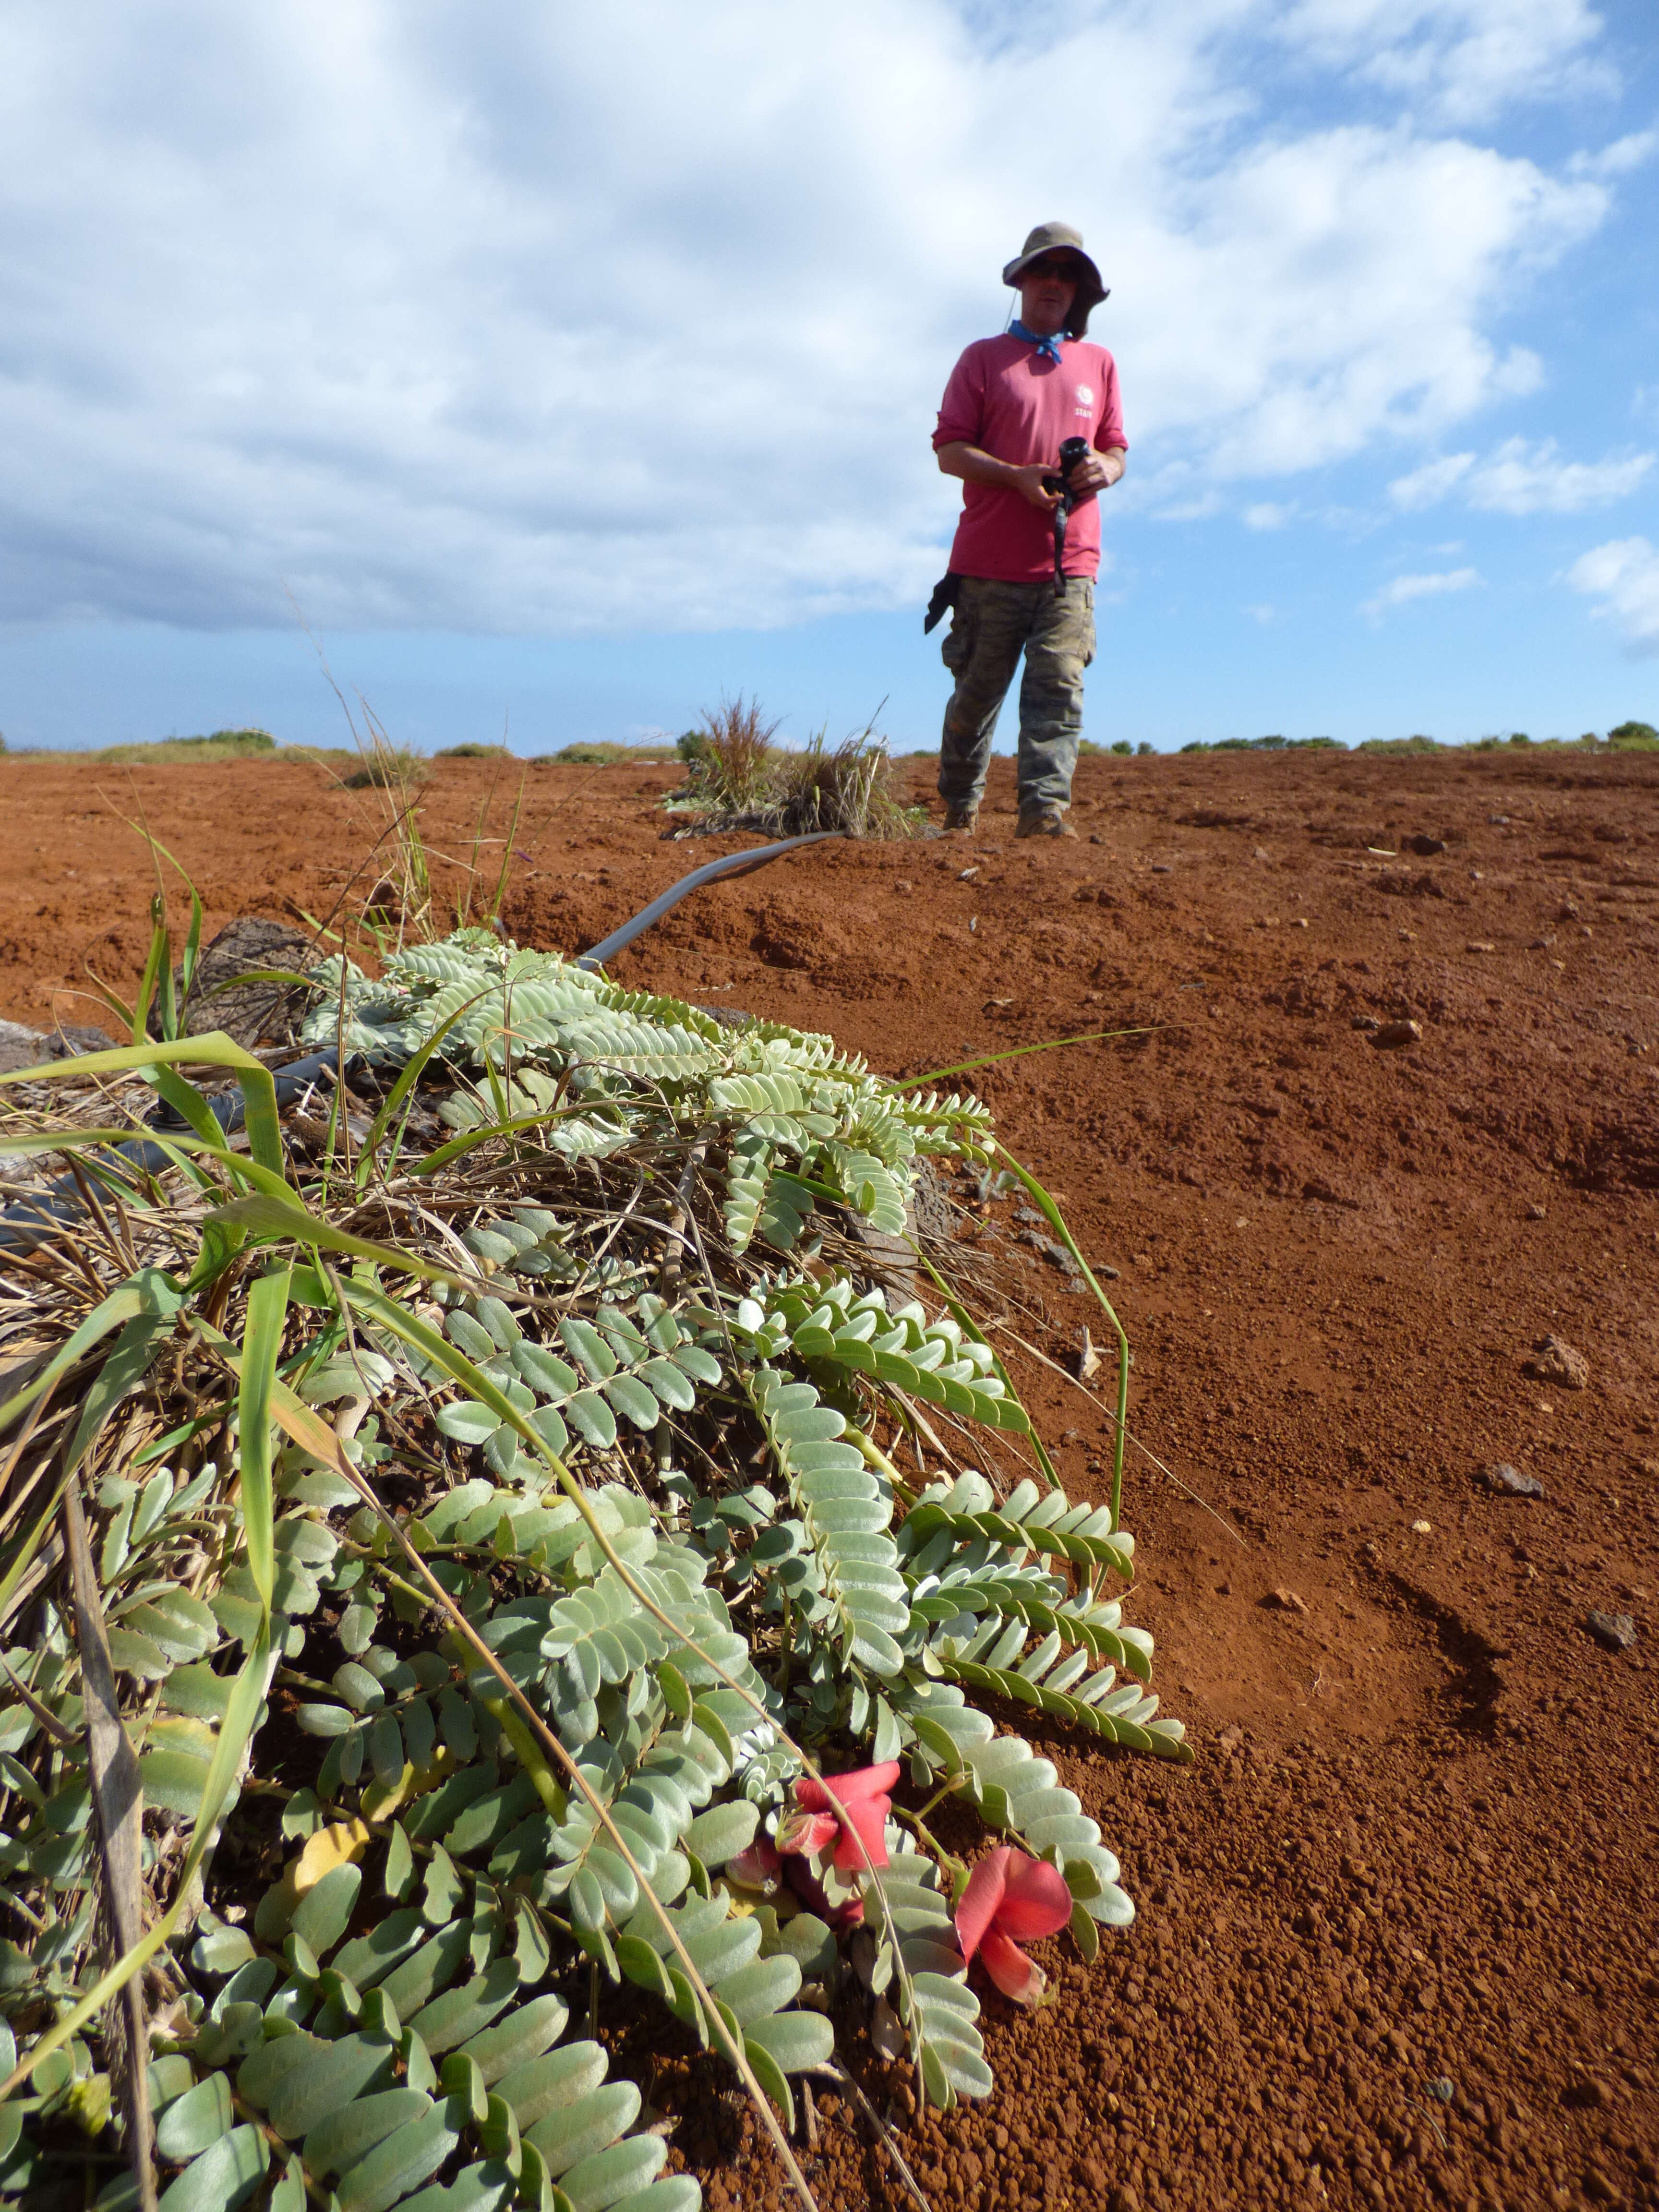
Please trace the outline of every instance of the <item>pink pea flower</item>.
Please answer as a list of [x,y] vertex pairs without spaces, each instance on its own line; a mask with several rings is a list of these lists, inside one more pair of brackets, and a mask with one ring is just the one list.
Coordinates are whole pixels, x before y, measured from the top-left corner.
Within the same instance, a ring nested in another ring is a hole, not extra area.
[[955,1913],[955,1925],[964,1962],[970,1962],[977,1952],[997,1988],[1012,2001],[1029,2007],[1039,2003],[1046,1986],[1046,1975],[1019,1946],[1060,1931],[1070,1921],[1073,1901],[1065,1879],[1056,1868],[1006,1845],[993,1850],[975,1866]]
[[889,1863],[884,1832],[890,1808],[890,1791],[901,1771],[900,1762],[890,1761],[821,1781],[802,1777],[793,1785],[794,1806],[779,1823],[776,1839],[780,1852],[815,1856],[833,1845],[833,1863],[844,1875],[863,1871],[866,1867],[884,1868]]
[[[823,1782],[804,1777],[793,1785],[792,1802],[778,1821],[775,1839],[762,1836],[727,1866],[729,1875],[744,1887],[768,1888],[781,1877],[808,1907],[838,1929],[857,1926],[864,1917],[862,1899],[853,1891],[851,1878],[870,1867],[884,1868],[889,1863],[884,1832],[890,1808],[890,1790],[902,1771],[898,1762],[885,1762],[847,1774],[830,1777]],[[839,1903],[827,1896],[824,1878],[833,1871]]]

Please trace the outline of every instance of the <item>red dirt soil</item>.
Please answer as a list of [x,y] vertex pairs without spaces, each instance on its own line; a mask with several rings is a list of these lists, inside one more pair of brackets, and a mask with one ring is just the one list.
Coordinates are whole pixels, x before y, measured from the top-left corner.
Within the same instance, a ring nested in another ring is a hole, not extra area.
[[[616,964],[620,979],[823,1029],[896,1075],[1100,1028],[1150,1033],[1015,1061],[975,1078],[1008,1141],[1060,1198],[1085,1251],[1112,1265],[1133,1346],[1135,1434],[1170,1472],[1132,1451],[1125,1501],[1144,1573],[1131,1613],[1158,1637],[1158,1685],[1199,1753],[1191,1770],[1085,1748],[1060,1729],[1042,1741],[1120,1855],[1140,1917],[1085,1970],[1062,1942],[1042,1946],[1059,2001],[1030,2018],[988,1995],[985,2027],[1000,2087],[986,2106],[918,2120],[908,2065],[860,2064],[936,2209],[1659,2205],[1659,1928],[1654,1911],[1659,1549],[1659,759],[1302,755],[1086,761],[1078,777],[1077,844],[1015,844],[1011,771],[1000,763],[979,841],[817,848],[694,896]],[[130,990],[147,939],[147,859],[118,816],[143,812],[200,886],[212,930],[239,913],[327,912],[380,825],[377,799],[285,763],[104,771],[60,759],[0,763],[9,866],[0,899],[0,1012],[31,1024],[100,1018],[72,987],[85,958]],[[506,924],[522,942],[582,949],[699,861],[751,840],[659,842],[672,769],[532,769]],[[653,2094],[690,2108],[674,2141],[719,2209],[787,2201],[748,2115],[669,2060]],[[908,2202],[851,2108],[823,2095],[810,2173],[826,2211]],[[1029,1360],[1015,1364],[1071,1487],[1098,1496],[1109,1432],[1091,1403]],[[1005,1204],[1004,1261],[1049,1316],[1042,1348],[1059,1357],[1092,1311],[1018,1236]],[[435,847],[464,850],[493,771],[454,762],[425,787],[423,823]],[[1528,1376],[1537,1340],[1554,1333],[1589,1361],[1586,1389]],[[1641,1641],[1615,1653],[1585,1631],[1589,1611],[1633,1616]],[[1480,1472],[1502,1461],[1542,1482],[1542,1500],[1492,1493]],[[1376,1024],[1411,1021],[1421,1035],[1388,1049]]]

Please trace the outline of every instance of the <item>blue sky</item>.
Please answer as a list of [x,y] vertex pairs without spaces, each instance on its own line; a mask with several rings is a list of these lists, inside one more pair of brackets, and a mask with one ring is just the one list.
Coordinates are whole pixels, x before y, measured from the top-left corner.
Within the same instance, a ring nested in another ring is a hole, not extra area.
[[955,354],[1006,311],[997,271],[1034,220],[1079,223],[1114,290],[1092,329],[1119,356],[1131,471],[1109,499],[1089,733],[1167,745],[1230,735],[1571,734],[1659,713],[1659,29],[1650,0],[1069,0],[1069,5],[847,0],[828,18],[747,0],[572,10],[313,0],[228,12],[206,0],[94,0],[74,13],[25,6],[0,23],[0,194],[10,246],[0,283],[0,726],[11,745],[99,744],[255,721],[288,739],[338,741],[344,724],[305,628],[398,738],[423,747],[507,735],[518,750],[681,729],[723,692],[757,691],[793,737],[879,722],[901,750],[933,744],[946,681],[919,615],[949,540],[956,501],[927,448],[934,408]]

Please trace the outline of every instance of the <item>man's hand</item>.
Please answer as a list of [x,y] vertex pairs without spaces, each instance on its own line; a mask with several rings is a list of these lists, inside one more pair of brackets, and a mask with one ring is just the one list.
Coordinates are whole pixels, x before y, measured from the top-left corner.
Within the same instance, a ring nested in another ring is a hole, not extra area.
[[1125,457],[1123,448],[1110,448],[1102,452],[1092,451],[1079,462],[1071,472],[1067,483],[1074,497],[1105,490],[1116,483],[1124,472]]
[[1059,482],[1054,465],[1038,464],[1011,468],[1006,481],[1010,487],[1017,489],[1027,501],[1044,513],[1051,513],[1060,503],[1062,494],[1052,487]]

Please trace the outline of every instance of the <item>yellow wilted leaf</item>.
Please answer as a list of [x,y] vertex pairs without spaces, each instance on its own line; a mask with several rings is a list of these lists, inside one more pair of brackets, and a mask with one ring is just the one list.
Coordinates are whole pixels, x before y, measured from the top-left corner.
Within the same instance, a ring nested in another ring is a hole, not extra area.
[[308,1838],[297,1859],[285,1871],[283,1881],[291,1883],[295,1904],[336,1867],[360,1859],[372,1840],[371,1830],[362,1818],[356,1818],[323,1827]]
[[358,1860],[373,1839],[369,1827],[362,1819],[356,1818],[324,1827],[312,1835],[277,1881],[263,1896],[256,1911],[253,1932],[264,1942],[280,1942],[289,1929],[295,1911],[306,1893],[337,1867]]
[[454,1761],[447,1745],[438,1745],[429,1762],[418,1768],[406,1762],[397,1782],[389,1785],[372,1784],[363,1791],[361,1802],[365,1817],[378,1823],[392,1817],[412,1799],[432,1790],[453,1771]]

